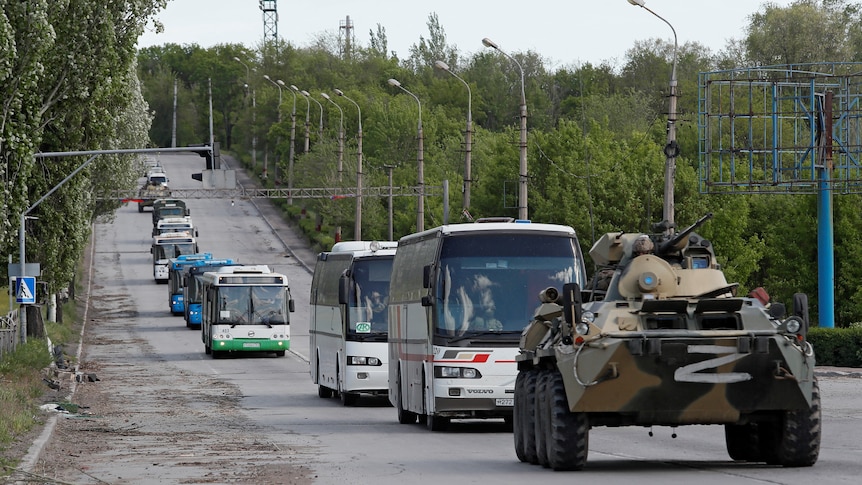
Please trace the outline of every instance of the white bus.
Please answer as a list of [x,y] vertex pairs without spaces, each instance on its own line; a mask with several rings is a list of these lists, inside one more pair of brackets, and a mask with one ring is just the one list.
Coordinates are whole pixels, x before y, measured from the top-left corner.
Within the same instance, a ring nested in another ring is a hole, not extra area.
[[312,281],[310,299],[310,373],[313,382],[318,385],[318,394],[322,399],[338,395],[344,405],[354,405],[360,394],[385,395],[388,391],[387,342],[387,307],[391,269],[397,242],[355,241],[336,243],[330,252],[319,253]]
[[290,296],[287,276],[272,272],[267,265],[252,266],[224,266],[213,272],[204,273],[202,278],[203,290],[201,333],[205,353],[217,358],[228,352],[274,352],[278,356],[284,356],[290,342],[289,312],[294,312],[294,302]]
[[153,260],[153,272],[154,278],[157,283],[167,283],[169,278],[169,260],[184,255],[189,255],[198,253],[198,246],[195,238],[188,232],[181,232],[169,233],[153,237],[153,243],[150,250]]
[[538,294],[547,287],[561,288],[565,282],[585,283],[584,262],[575,232],[571,227],[494,218],[467,224],[446,225],[403,237],[399,240],[391,277],[389,313],[389,401],[396,407],[400,424],[414,423],[418,417],[433,431],[444,430],[452,419],[502,418],[508,423],[512,423],[515,380],[518,372],[515,360],[522,331],[539,305]]

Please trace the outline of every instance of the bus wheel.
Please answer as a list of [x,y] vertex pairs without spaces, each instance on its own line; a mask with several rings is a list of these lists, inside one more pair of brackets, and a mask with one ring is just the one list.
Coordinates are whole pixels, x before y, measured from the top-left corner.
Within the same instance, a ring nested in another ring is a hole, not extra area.
[[326,387],[322,385],[318,385],[318,396],[321,398],[327,399],[332,397],[333,395],[332,389]]
[[397,392],[396,399],[396,405],[399,424],[411,424],[415,423],[417,419],[417,415],[416,413],[404,410],[401,389],[401,375],[399,370],[396,385]]
[[447,429],[450,422],[450,418],[440,416],[436,416],[432,414],[428,414],[426,424],[427,428],[431,431],[444,431]]
[[283,351],[276,351],[275,354],[277,357],[281,357],[285,356],[285,351],[281,350]]
[[343,406],[351,406],[355,405],[359,398],[359,394],[349,392],[341,391],[340,394],[341,401]]
[[205,353],[206,355],[210,355],[212,352],[212,350],[209,344],[205,344]]

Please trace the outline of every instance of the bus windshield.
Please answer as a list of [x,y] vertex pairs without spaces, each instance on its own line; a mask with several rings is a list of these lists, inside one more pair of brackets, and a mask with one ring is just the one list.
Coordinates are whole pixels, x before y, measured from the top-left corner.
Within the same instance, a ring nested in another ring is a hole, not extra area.
[[349,334],[361,334],[365,333],[386,334],[388,330],[387,318],[388,314],[389,288],[393,258],[357,259],[354,264],[352,272],[353,284],[350,289],[349,302]]
[[190,243],[181,243],[177,244],[167,243],[162,243],[155,246],[155,251],[154,255],[156,260],[160,260],[174,258],[184,255],[196,253],[195,243],[188,242]]
[[539,304],[538,296],[541,290],[551,286],[561,289],[564,283],[575,282],[582,284],[584,271],[580,264],[575,240],[567,237],[535,234],[495,234],[448,238],[444,241],[440,261],[440,269],[436,286],[438,303],[435,318],[436,333],[446,337],[496,334],[519,334],[530,320]]
[[282,325],[288,323],[287,299],[285,290],[283,286],[240,286],[232,287],[228,286],[218,288],[219,314],[219,319],[218,323],[236,325]]

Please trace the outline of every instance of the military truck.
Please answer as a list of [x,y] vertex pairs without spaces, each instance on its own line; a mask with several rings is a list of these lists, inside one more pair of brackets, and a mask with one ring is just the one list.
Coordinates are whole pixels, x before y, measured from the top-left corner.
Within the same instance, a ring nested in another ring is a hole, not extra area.
[[162,172],[150,172],[147,177],[142,187],[139,191],[138,200],[138,212],[144,212],[144,207],[152,207],[154,202],[159,199],[167,198],[171,196],[171,192],[167,184],[168,180],[166,175]]
[[519,460],[558,470],[580,470],[587,463],[589,430],[596,427],[643,426],[724,425],[727,452],[732,459],[791,467],[812,466],[818,459],[821,436],[821,406],[813,348],[807,340],[807,297],[797,293],[790,316],[782,303],[771,303],[759,293],[743,297],[736,295],[737,283],[728,283],[716,259],[712,244],[694,231],[709,218],[710,214],[679,233],[644,234],[615,232],[603,235],[588,253],[606,272],[606,288],[580,288],[574,283],[542,291],[535,316],[522,333],[517,363],[519,371],[515,386],[514,441]]
[[190,216],[190,211],[187,207],[185,201],[178,199],[173,199],[167,198],[165,199],[159,199],[153,202],[152,220],[154,228],[156,228],[159,221],[168,218],[178,218]]

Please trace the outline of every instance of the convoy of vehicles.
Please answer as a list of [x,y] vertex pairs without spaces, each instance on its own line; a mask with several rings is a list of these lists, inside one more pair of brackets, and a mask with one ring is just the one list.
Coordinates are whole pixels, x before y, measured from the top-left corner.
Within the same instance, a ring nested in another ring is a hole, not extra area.
[[768,304],[768,298],[736,297],[736,284],[728,284],[716,260],[712,244],[694,232],[697,224],[672,235],[610,232],[596,242],[589,253],[593,261],[610,269],[613,275],[603,291],[582,306],[580,286],[573,284],[548,288],[540,294],[543,303],[524,332],[520,345],[516,390],[515,451],[520,460],[558,470],[579,470],[586,464],[590,429],[600,426],[670,426],[715,424],[724,425],[727,451],[732,459],[793,467],[810,466],[817,461],[820,445],[821,413],[813,347],[807,341],[807,299],[799,294],[794,314],[788,317],[782,304]]
[[511,423],[517,370],[515,360],[522,330],[533,314],[538,293],[546,287],[570,283],[585,284],[585,270],[575,231],[569,226],[492,220],[467,224],[446,225],[400,238],[392,267],[389,309],[389,401],[396,407],[399,423],[413,423],[420,417],[432,431],[445,429],[452,418],[502,418]]
[[309,332],[310,342],[310,371],[313,382],[318,385],[318,394],[322,399],[338,395],[344,405],[353,405],[361,394],[380,395],[388,393],[387,337],[388,327],[387,323],[390,273],[398,242],[357,241],[336,243],[331,251],[319,253],[311,285],[310,304],[311,308]]
[[215,271],[224,266],[231,266],[237,264],[231,259],[210,259],[212,260],[197,261],[188,266],[183,276],[184,312],[184,317],[187,327],[192,328],[199,328],[201,324],[201,309],[203,297],[202,292],[203,285],[202,278],[204,273]]
[[273,272],[265,265],[250,266],[223,266],[216,271],[204,273],[202,277],[203,289],[201,336],[206,354],[216,358],[231,352],[273,352],[278,356],[284,356],[290,345],[290,327],[289,312],[294,312],[294,300],[290,297],[287,276]]
[[212,260],[212,253],[197,253],[195,254],[178,256],[169,260],[168,285],[168,295],[169,309],[172,315],[183,315],[185,311],[184,294],[185,270],[190,266],[200,262],[204,262]]
[[185,217],[190,215],[190,212],[187,208],[185,202],[179,199],[171,199],[165,198],[154,201],[152,205],[153,209],[152,216],[153,227],[157,226],[159,221],[166,218],[172,218]]

